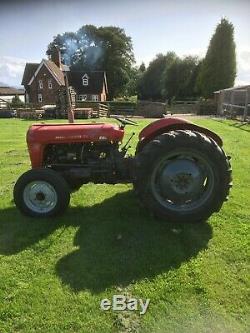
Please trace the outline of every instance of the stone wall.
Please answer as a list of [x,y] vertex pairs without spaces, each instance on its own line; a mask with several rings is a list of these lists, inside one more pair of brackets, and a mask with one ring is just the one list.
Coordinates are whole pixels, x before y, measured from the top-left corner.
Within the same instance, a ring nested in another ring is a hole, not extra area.
[[135,112],[135,115],[138,116],[142,116],[146,118],[159,118],[163,117],[164,114],[166,114],[166,105],[167,104],[158,102],[142,101],[138,101],[137,108]]

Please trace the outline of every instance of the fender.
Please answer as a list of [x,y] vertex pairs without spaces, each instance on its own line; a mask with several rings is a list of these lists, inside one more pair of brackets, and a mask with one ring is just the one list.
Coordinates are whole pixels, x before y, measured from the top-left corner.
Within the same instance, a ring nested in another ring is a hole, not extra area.
[[155,121],[150,124],[143,129],[139,134],[139,142],[136,151],[138,152],[150,141],[160,134],[168,132],[174,130],[191,130],[196,131],[202,133],[211,138],[221,147],[223,146],[223,142],[221,138],[215,133],[211,131],[206,128],[196,125],[186,120],[180,118],[170,117],[165,117],[165,118]]

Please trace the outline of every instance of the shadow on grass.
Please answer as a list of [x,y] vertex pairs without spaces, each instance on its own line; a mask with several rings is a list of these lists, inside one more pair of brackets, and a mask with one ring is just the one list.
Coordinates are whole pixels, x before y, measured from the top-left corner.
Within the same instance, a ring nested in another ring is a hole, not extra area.
[[30,218],[23,216],[19,213],[15,207],[11,208],[0,210],[0,254],[5,255],[12,255],[20,252],[36,244],[41,240],[44,239],[54,232],[56,229],[65,224],[65,218],[49,219],[36,219]]
[[229,123],[225,122],[225,120],[213,118],[213,120],[235,128],[238,129],[248,132],[250,132],[250,123],[249,121],[245,122],[241,121],[237,121],[232,123]]
[[[94,293],[98,293],[109,287],[116,286],[126,286],[131,283],[144,278],[153,278],[158,274],[180,266],[184,262],[196,256],[202,250],[206,248],[209,240],[212,236],[212,230],[210,224],[169,224],[153,219],[140,207],[132,191],[117,194],[101,203],[90,207],[83,207],[71,208],[62,218],[53,220],[34,220],[21,217],[14,208],[2,211],[0,218],[0,254],[10,254],[19,252],[51,234],[58,226],[67,225],[80,226],[75,236],[74,243],[76,250],[61,258],[57,263],[55,269],[63,284],[70,286],[74,291],[89,290]],[[5,232],[1,233],[4,228]]]
[[98,293],[111,286],[126,286],[131,283],[144,278],[151,278],[160,273],[179,266],[184,262],[197,255],[199,251],[206,248],[209,240],[212,236],[211,226],[206,223],[199,225],[192,224],[184,225],[174,225],[155,220],[140,208],[132,190],[115,196],[89,208],[76,208],[72,213],[72,218],[82,220],[81,226],[75,236],[74,245],[78,247],[75,251],[60,259],[56,266],[56,272],[64,284],[68,285],[75,291],[87,289],[94,293]]
[[239,129],[240,129],[247,132],[250,132],[250,128],[249,124],[250,124],[249,122],[235,122],[235,123],[228,125]]

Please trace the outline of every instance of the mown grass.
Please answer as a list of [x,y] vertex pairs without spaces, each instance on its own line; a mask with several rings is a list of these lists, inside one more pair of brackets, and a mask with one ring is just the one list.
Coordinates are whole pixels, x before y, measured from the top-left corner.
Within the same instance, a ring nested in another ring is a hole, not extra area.
[[[98,185],[88,184],[72,195],[71,207],[63,217],[45,220],[31,219],[21,216],[14,206],[12,199],[12,188],[18,176],[29,168],[29,160],[25,142],[25,134],[30,122],[17,120],[0,120],[0,304],[0,333],[61,332],[179,332],[246,332],[249,324],[247,293],[249,285],[248,245],[250,182],[250,126],[237,127],[231,122],[197,118],[195,122],[211,129],[223,137],[226,150],[232,157],[234,184],[230,199],[218,214],[213,215],[206,224],[198,225],[173,225],[154,220],[142,209],[133,193],[131,185]],[[122,294],[151,300],[148,311],[144,316],[134,313],[104,312],[100,310],[100,301],[104,298],[111,298],[113,294]],[[139,120],[139,127],[127,127],[127,138],[132,131],[137,132],[147,124],[149,120]],[[132,142],[131,154],[137,141],[136,135]]]

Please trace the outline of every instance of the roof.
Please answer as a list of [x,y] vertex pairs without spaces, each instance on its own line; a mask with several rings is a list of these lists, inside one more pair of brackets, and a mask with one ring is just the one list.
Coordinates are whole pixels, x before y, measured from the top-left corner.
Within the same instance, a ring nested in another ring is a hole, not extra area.
[[63,72],[62,71],[53,61],[49,60],[44,60],[44,62],[54,75],[57,79],[58,83],[61,85],[65,85]]
[[[105,85],[106,93],[107,91],[106,73],[103,71],[71,71],[66,75],[68,75],[69,85],[73,87],[76,90],[77,94],[99,94],[101,93],[103,89],[103,85]],[[86,74],[88,75],[89,81],[87,86],[83,86],[82,81],[82,77]]]
[[34,78],[38,73],[43,65],[45,65],[60,85],[64,85],[64,76],[62,71],[55,63],[50,60],[43,59],[41,63],[40,64],[36,63],[27,63],[25,67],[24,73],[22,81],[22,85],[27,85],[31,84]]
[[44,59],[41,62],[33,75],[30,80],[30,81],[26,84],[31,85],[35,77],[36,77],[40,70],[44,65],[46,66],[48,70],[58,83],[60,85],[65,85],[63,72],[62,71],[53,61]]
[[18,95],[24,95],[24,89],[18,89],[11,87],[0,87],[0,96]]
[[250,88],[250,84],[246,85],[242,85],[228,88],[219,90],[214,92],[215,93],[220,93],[222,91],[228,91],[239,90],[243,89]]
[[36,71],[39,66],[39,63],[26,63],[26,64],[22,80],[22,85],[27,85]]

